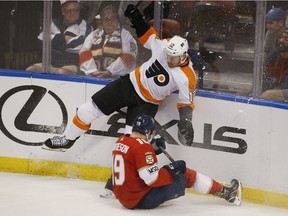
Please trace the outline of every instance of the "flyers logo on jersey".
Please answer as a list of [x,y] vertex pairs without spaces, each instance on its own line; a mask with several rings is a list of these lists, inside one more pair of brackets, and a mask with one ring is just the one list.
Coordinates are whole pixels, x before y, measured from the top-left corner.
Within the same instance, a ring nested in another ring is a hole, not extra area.
[[149,164],[154,164],[154,160],[152,155],[147,155],[146,158],[146,163]]
[[168,84],[169,82],[169,75],[167,71],[165,69],[159,62],[157,59],[146,71],[145,74],[147,78],[153,78],[155,83],[159,86],[164,86]]

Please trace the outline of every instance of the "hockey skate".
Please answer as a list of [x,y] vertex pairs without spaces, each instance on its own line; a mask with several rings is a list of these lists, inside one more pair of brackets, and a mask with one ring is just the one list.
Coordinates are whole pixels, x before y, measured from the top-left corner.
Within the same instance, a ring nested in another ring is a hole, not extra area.
[[101,198],[116,199],[115,195],[113,191],[113,189],[112,176],[107,180],[104,190],[105,191],[101,194],[100,195]]
[[113,191],[108,189],[104,189],[104,192],[98,196],[102,197],[100,198],[112,199],[116,199],[115,195]]
[[233,179],[230,184],[229,186],[223,186],[223,189],[219,192],[214,193],[214,195],[219,197],[222,198],[226,199],[228,202],[233,203],[238,206],[242,205],[241,204],[242,198],[242,187],[241,182],[235,179]]
[[73,140],[67,140],[65,136],[61,137],[59,136],[55,136],[52,138],[47,139],[44,143],[45,146],[42,147],[43,149],[48,150],[56,151],[65,152],[65,149],[70,149],[68,148],[72,147],[75,142],[79,137],[77,139]]

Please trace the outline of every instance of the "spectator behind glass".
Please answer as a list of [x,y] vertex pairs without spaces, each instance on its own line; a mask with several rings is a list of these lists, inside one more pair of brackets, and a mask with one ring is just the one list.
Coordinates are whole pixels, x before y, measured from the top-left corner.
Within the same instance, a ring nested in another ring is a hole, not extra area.
[[[85,39],[94,29],[84,20],[80,18],[80,6],[79,1],[74,1],[60,0],[61,8],[63,17],[57,19],[53,19],[51,26],[51,64],[50,71],[54,73],[65,74],[69,74],[76,75],[79,71],[79,52],[83,44]],[[25,70],[36,72],[43,72],[42,63],[37,63],[29,67]],[[43,32],[37,37],[42,43],[43,36]]]
[[278,51],[273,54],[267,63],[264,68],[263,87],[264,92],[261,97],[266,99],[275,100],[288,101],[288,27],[286,27],[279,40],[279,46]]
[[286,16],[284,11],[280,8],[273,8],[267,12],[266,17],[266,25],[267,31],[265,37],[264,46],[265,58],[269,58],[276,50],[277,52],[277,47],[278,41],[282,34],[285,28],[285,24]]
[[120,23],[118,14],[116,10],[112,5],[108,5],[101,10],[100,17],[101,22],[98,28],[90,34],[88,36],[85,40],[84,44],[80,52],[80,70],[87,75],[92,76],[103,78],[116,78],[129,72],[135,68],[136,64],[136,59],[138,50],[136,41],[130,33],[126,29],[122,28]]

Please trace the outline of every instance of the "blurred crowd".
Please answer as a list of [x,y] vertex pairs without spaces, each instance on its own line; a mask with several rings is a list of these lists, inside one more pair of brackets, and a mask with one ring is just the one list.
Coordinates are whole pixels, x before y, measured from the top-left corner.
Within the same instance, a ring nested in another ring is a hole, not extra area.
[[[150,51],[140,46],[136,36],[123,12],[131,1],[99,1],[62,0],[53,2],[51,30],[51,64],[48,71],[44,71],[42,63],[43,21],[43,2],[24,2],[20,1],[0,2],[2,13],[1,21],[3,26],[0,47],[0,67],[4,69],[12,69],[82,76],[89,76],[114,80],[130,72],[150,57]],[[148,24],[155,27],[155,23],[160,17],[160,38],[170,38],[177,34],[186,38],[189,43],[189,54],[198,77],[197,88],[230,93],[247,96],[251,96],[254,58],[256,11],[256,1],[214,1],[200,0],[198,1],[167,1],[159,2],[160,8],[155,8],[155,1],[139,1],[139,8]],[[287,15],[288,4],[282,1],[267,1],[265,21],[266,25],[263,52],[264,63],[263,68],[262,98],[273,100],[287,101],[288,97],[287,88],[287,67],[286,58],[288,45],[286,41],[288,31],[286,27],[288,22]],[[160,11],[161,15],[154,18],[156,10]]]

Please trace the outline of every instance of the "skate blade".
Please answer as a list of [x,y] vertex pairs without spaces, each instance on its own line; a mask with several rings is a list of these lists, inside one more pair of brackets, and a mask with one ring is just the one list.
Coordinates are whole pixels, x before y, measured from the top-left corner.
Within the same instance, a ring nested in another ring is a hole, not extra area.
[[46,147],[42,146],[41,148],[44,150],[52,151],[57,152],[66,152],[66,150],[64,149],[53,149]]
[[104,193],[99,195],[100,198],[109,199],[116,199],[115,194],[112,192],[107,192],[109,193]]
[[234,202],[233,203],[238,206],[240,206],[242,202],[242,185],[240,181],[239,183],[239,187],[238,188],[237,195]]

